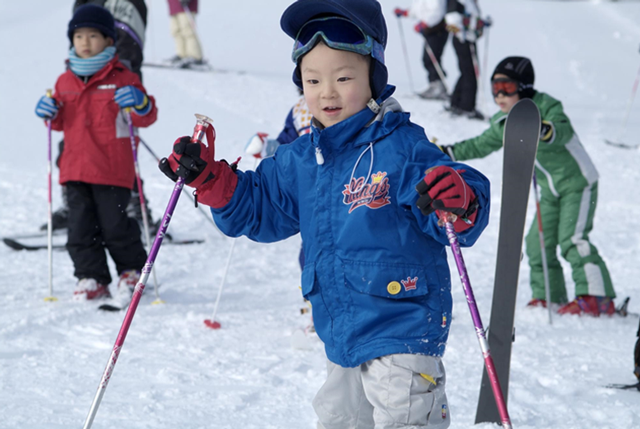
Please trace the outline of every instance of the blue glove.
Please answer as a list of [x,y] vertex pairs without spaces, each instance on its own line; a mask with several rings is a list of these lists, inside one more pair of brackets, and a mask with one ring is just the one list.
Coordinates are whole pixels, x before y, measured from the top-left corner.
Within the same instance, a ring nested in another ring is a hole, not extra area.
[[36,106],[35,112],[37,116],[46,120],[52,119],[56,117],[59,109],[58,108],[56,100],[52,97],[42,96],[38,102]]
[[114,101],[122,108],[133,107],[139,115],[145,115],[151,108],[148,97],[141,91],[135,87],[129,85],[117,89],[115,92]]

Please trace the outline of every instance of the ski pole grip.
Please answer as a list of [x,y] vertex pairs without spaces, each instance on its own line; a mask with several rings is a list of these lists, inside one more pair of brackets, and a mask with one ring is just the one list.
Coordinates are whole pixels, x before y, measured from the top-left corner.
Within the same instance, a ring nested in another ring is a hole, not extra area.
[[47,89],[46,92],[46,97],[51,98],[52,98],[52,89]]
[[201,114],[195,114],[197,121],[196,125],[195,125],[193,134],[191,139],[192,143],[202,142],[205,136],[208,127],[212,126],[213,120],[206,116]]

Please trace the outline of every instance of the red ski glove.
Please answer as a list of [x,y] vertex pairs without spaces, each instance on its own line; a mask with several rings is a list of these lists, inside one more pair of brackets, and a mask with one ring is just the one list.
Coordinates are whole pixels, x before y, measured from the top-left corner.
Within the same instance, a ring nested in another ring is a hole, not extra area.
[[406,10],[399,8],[395,8],[394,10],[394,14],[398,17],[407,17],[408,15],[408,10]]
[[229,202],[235,190],[237,183],[237,175],[235,174],[236,164],[229,165],[226,161],[214,161],[214,154],[215,149],[209,137],[210,147],[201,142],[192,143],[190,137],[184,136],[174,141],[173,153],[167,158],[160,159],[159,168],[166,176],[175,182],[181,176],[187,185],[196,189],[196,201],[214,208],[221,208]]
[[456,232],[461,232],[473,226],[477,213],[478,204],[474,193],[461,176],[462,171],[457,171],[447,166],[437,166],[426,171],[424,179],[416,185],[416,189],[420,196],[417,201],[417,206],[426,217],[435,211],[441,221],[451,213],[457,217],[453,223]]
[[417,32],[422,34],[423,32],[429,28],[427,24],[421,21],[419,23],[415,25],[414,30]]

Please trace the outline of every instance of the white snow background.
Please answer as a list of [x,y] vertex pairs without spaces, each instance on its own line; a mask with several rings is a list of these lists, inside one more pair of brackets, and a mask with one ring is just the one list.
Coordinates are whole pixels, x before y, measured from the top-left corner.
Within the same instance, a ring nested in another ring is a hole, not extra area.
[[[151,305],[153,282],[148,284],[94,423],[94,428],[314,428],[316,419],[310,402],[325,378],[325,357],[321,342],[311,336],[306,351],[291,347],[291,332],[308,324],[299,290],[298,237],[267,246],[239,238],[219,307],[220,330],[206,329],[202,320],[210,318],[231,245],[182,197],[169,229],[176,236],[206,238],[202,245],[162,246],[155,265],[164,305]],[[608,264],[619,298],[631,297],[630,311],[640,312],[638,252],[640,244],[638,151],[605,146],[603,138],[617,138],[640,60],[640,6],[639,2],[482,0],[483,14],[492,16],[487,70],[482,70],[487,114],[497,110],[488,91],[488,74],[507,54],[531,57],[536,73],[536,88],[559,98],[601,175],[598,209],[592,238]],[[74,303],[71,298],[75,282],[72,264],[65,251],[54,252],[54,293],[59,300],[53,303],[42,300],[48,294],[47,251],[16,252],[3,245],[0,249],[0,428],[38,429],[82,427],[125,313],[98,313],[95,303]],[[167,155],[175,138],[192,132],[195,112],[213,117],[218,136],[216,153],[219,158],[236,159],[253,133],[262,131],[277,135],[297,95],[291,80],[290,39],[280,30],[279,19],[290,0],[208,1],[202,1],[197,23],[206,56],[214,67],[247,73],[209,73],[143,68],[145,88],[158,99],[158,122],[140,133],[159,155]],[[515,428],[615,429],[640,427],[640,393],[606,389],[606,383],[634,383],[632,357],[639,317],[620,318],[556,317],[550,327],[545,310],[524,308],[530,297],[527,261],[523,260],[518,294],[508,407]],[[47,134],[33,110],[37,101],[63,71],[69,45],[66,30],[73,1],[52,0],[2,1],[0,10],[0,236],[34,232],[47,218]],[[453,274],[454,318],[445,358],[452,429],[473,427],[483,361],[460,282]],[[394,7],[410,5],[409,0],[383,1],[389,32],[387,51],[390,81],[398,86],[396,96],[415,122],[446,144],[479,134],[488,124],[450,117],[439,103],[412,98]],[[480,240],[464,254],[483,321],[489,323],[499,222],[502,151],[469,163],[490,177],[493,192],[491,222]],[[150,0],[145,59],[156,62],[174,55],[166,1]],[[154,219],[163,213],[174,185],[158,171],[155,160],[142,147],[139,158]],[[403,20],[415,90],[425,88],[421,37],[413,31],[413,20]],[[640,103],[635,102],[623,141],[640,144]],[[455,55],[449,43],[443,61],[452,88],[458,76]],[[482,65],[486,50],[484,37],[477,44]],[[54,185],[54,209],[60,202],[58,183]],[[253,169],[253,160],[244,158],[240,168]],[[570,295],[574,292],[569,270],[565,270]],[[54,146],[63,136],[54,133]],[[530,204],[529,222],[535,212]]]

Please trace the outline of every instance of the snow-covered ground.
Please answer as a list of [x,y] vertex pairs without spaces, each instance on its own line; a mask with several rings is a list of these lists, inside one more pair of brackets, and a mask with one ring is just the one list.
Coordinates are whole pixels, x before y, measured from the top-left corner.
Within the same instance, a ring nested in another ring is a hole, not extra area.
[[[183,197],[169,229],[176,236],[203,236],[205,244],[163,247],[155,263],[165,305],[151,305],[152,293],[144,295],[93,426],[97,428],[315,428],[315,417],[310,402],[325,377],[323,345],[310,337],[306,351],[291,347],[291,332],[308,324],[299,290],[298,237],[268,246],[240,239],[237,244],[218,312],[221,330],[207,330],[202,321],[210,317],[231,245]],[[640,59],[640,6],[637,2],[482,0],[483,12],[495,20],[490,32],[489,71],[506,55],[529,55],[536,70],[536,87],[560,99],[601,174],[599,206],[592,238],[609,265],[618,297],[631,296],[631,311],[640,312],[638,252],[640,239],[638,152],[604,145],[603,138],[617,138]],[[80,304],[70,301],[75,281],[71,261],[64,251],[54,252],[54,289],[58,302],[44,302],[48,284],[46,252],[17,252],[1,246],[0,259],[0,428],[79,428],[84,421],[124,315],[99,313],[94,304]],[[231,160],[242,154],[245,142],[257,130],[277,134],[297,94],[290,78],[290,41],[279,28],[279,17],[290,0],[251,0],[242,2],[203,2],[198,24],[206,55],[214,66],[246,73],[213,73],[144,69],[145,86],[158,99],[159,121],[140,133],[159,155],[168,154],[174,138],[192,132],[195,112],[213,117],[217,132],[217,155]],[[556,317],[551,327],[544,311],[523,308],[530,297],[527,261],[523,262],[519,287],[508,407],[515,428],[615,429],[640,427],[640,393],[605,389],[608,382],[633,383],[632,356],[638,316],[606,318]],[[0,1],[0,236],[32,232],[46,220],[46,130],[32,112],[36,101],[61,73],[68,46],[66,31],[72,1]],[[454,319],[445,359],[453,429],[473,426],[483,362],[460,283],[454,279]],[[396,96],[415,121],[445,144],[481,133],[487,124],[448,117],[439,103],[413,99],[393,7],[409,5],[409,0],[383,0],[389,31],[387,54],[391,82],[398,85]],[[464,251],[483,321],[489,323],[500,203],[502,152],[470,163],[491,178],[493,191],[491,223],[475,247]],[[152,62],[174,55],[165,1],[150,0],[145,56]],[[152,157],[142,149],[139,161],[155,219],[164,211],[173,185],[158,171]],[[420,37],[412,31],[413,22],[403,21],[415,90],[424,88]],[[624,141],[640,144],[640,101],[632,110]],[[452,87],[458,74],[453,50],[448,46],[443,60]],[[485,112],[496,111],[487,90]],[[484,39],[479,42],[481,64],[486,48]],[[253,169],[253,161],[245,159],[240,168]],[[55,184],[54,201],[59,201],[59,186]]]

